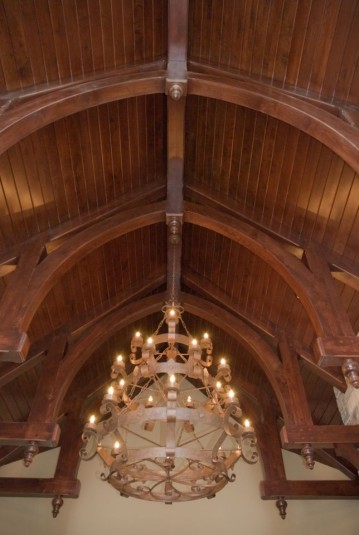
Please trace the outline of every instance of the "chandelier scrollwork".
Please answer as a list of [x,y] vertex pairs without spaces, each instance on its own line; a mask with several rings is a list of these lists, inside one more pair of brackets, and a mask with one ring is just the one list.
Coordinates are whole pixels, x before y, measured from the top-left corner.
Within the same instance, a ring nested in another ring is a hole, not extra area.
[[[251,464],[257,461],[255,432],[247,420],[241,424],[242,412],[237,397],[229,384],[231,377],[230,367],[224,358],[220,360],[215,376],[210,374],[209,369],[213,364],[212,341],[206,332],[199,341],[190,335],[182,318],[183,307],[172,304],[163,306],[163,318],[155,332],[145,341],[139,332],[132,337],[129,361],[132,366],[132,373],[127,373],[123,356],[116,357],[111,369],[112,383],[103,399],[100,409],[101,418],[99,422],[92,416],[83,431],[84,446],[80,452],[81,459],[88,460],[98,454],[106,466],[106,473],[103,477],[124,496],[168,503],[178,502],[213,496],[229,482],[234,481],[233,467],[240,457]],[[166,324],[167,330],[161,333]]]

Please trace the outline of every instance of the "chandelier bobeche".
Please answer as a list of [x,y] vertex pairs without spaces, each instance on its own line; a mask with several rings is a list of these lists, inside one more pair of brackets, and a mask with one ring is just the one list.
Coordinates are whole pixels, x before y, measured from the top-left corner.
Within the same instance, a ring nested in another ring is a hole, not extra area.
[[[233,467],[241,455],[247,462],[254,463],[258,457],[255,447],[255,433],[247,420],[241,424],[242,412],[235,394],[229,385],[231,378],[230,367],[223,358],[219,362],[216,375],[211,375],[209,369],[213,363],[211,339],[206,332],[199,341],[190,335],[182,318],[183,308],[173,303],[162,308],[164,315],[154,334],[145,341],[139,332],[133,335],[129,360],[133,367],[132,372],[127,375],[123,356],[118,356],[112,366],[111,373],[112,383],[103,399],[100,410],[102,420],[97,423],[93,415],[85,426],[83,434],[84,446],[79,454],[83,460],[90,460],[97,452],[107,466],[107,473],[102,476],[124,496],[169,503],[212,497],[230,481],[234,481]],[[160,333],[166,323],[168,332]],[[180,326],[185,334],[179,333]]]

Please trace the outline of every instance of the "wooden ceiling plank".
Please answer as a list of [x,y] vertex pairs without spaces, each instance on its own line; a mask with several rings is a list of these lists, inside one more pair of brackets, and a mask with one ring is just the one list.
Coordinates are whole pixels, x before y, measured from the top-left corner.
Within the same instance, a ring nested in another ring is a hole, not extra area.
[[280,495],[287,499],[303,499],[307,500],[312,499],[359,499],[359,481],[332,480],[314,481],[310,480],[306,481],[286,480],[288,481],[278,480],[278,481],[273,480],[269,481],[262,481],[260,484],[260,491],[262,499],[273,499],[277,500]]

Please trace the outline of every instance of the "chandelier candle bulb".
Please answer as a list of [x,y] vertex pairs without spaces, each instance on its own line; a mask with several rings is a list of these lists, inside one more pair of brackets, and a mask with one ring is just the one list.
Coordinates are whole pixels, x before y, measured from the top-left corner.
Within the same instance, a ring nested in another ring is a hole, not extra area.
[[119,388],[121,392],[122,392],[125,386],[125,381],[122,377],[122,379],[120,379],[119,384]]
[[186,405],[187,408],[194,408],[194,403],[191,397],[192,396],[188,396],[187,398]]
[[153,396],[150,395],[148,398],[147,402],[146,400],[146,404],[145,406],[149,408],[152,407],[153,407],[154,403]]
[[105,395],[105,400],[108,401],[112,401],[117,403],[118,401],[117,396],[115,392],[115,390],[113,386],[110,386],[108,389],[106,394]]
[[117,440],[114,444],[114,445],[111,451],[111,455],[114,456],[118,455],[120,451],[120,444]]
[[124,367],[124,360],[122,355],[120,354],[116,357],[115,364],[117,364],[117,366]]
[[229,370],[229,366],[225,358],[221,358],[218,366],[218,370]]
[[247,418],[246,420],[245,418],[244,425],[246,428],[250,428],[251,426],[250,422]]
[[91,415],[87,424],[86,425],[87,428],[90,429],[96,430],[97,426],[96,422],[96,418],[95,415]]

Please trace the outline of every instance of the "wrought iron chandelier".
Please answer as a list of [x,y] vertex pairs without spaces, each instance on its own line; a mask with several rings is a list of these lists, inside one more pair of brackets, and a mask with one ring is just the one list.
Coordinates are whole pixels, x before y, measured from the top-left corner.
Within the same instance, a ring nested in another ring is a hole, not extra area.
[[[139,331],[132,337],[129,360],[132,366],[132,373],[127,374],[123,357],[119,354],[111,368],[112,383],[104,397],[100,409],[101,417],[99,423],[93,415],[83,430],[84,447],[80,450],[80,457],[86,461],[98,454],[106,465],[106,474],[102,474],[102,478],[107,481],[124,496],[168,503],[187,501],[206,497],[211,498],[228,483],[236,479],[232,470],[239,457],[252,464],[257,461],[255,433],[248,420],[242,421],[242,411],[235,393],[230,386],[231,374],[229,365],[224,359],[220,359],[215,376],[210,374],[209,369],[213,364],[212,341],[206,332],[199,341],[192,337],[182,319],[183,307],[173,303],[163,306],[163,317],[155,332],[145,342]],[[160,333],[166,325],[166,332]]]

